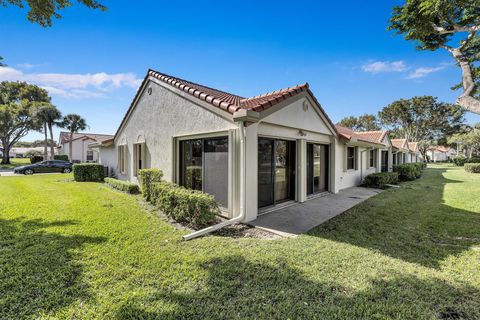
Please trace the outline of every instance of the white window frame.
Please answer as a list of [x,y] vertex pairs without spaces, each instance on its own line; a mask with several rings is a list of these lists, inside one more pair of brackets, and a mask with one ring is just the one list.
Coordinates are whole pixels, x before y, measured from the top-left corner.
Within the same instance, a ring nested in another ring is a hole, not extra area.
[[147,168],[146,163],[146,144],[144,143],[135,143],[137,144],[133,144],[133,176],[137,177],[138,175],[139,170]]
[[[346,156],[345,154],[346,160],[346,171],[354,171],[358,170],[358,165],[357,167],[358,159],[358,154],[357,156],[358,151],[358,147],[352,146],[346,146]],[[349,156],[349,148],[351,148],[354,150],[353,155],[353,168],[349,168],[349,158],[352,158],[350,157]]]
[[[368,165],[369,163],[369,168],[376,168],[377,166],[377,149],[372,149],[370,150],[369,151],[369,159]],[[373,164],[372,166],[372,162],[373,160]]]

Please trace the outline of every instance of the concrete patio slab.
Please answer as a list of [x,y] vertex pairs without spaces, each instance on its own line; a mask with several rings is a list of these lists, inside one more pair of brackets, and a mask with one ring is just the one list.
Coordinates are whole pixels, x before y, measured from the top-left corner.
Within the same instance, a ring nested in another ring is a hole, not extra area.
[[384,190],[359,187],[352,187],[341,191],[337,194],[328,194],[308,201],[283,208],[276,211],[259,216],[257,219],[248,224],[271,232],[286,237],[293,237],[306,232],[315,227],[340,214],[371,197],[376,195]]

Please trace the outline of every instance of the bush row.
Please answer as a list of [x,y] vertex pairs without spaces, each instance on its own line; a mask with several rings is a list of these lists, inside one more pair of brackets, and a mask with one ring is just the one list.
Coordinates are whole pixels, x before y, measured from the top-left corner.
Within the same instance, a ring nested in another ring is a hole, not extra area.
[[[139,172],[139,178],[142,192],[146,200],[158,207],[162,212],[176,221],[185,223],[197,227],[208,225],[216,221],[216,216],[220,213],[219,206],[213,196],[194,190],[190,190],[172,183],[162,181],[163,173],[160,169],[141,169]],[[192,176],[194,175],[194,171],[192,171]]]
[[163,173],[161,170],[157,169],[140,169],[139,172],[138,176],[142,192],[146,201],[151,201],[152,185],[156,182],[161,182],[163,177]]
[[196,227],[199,227],[211,224],[216,221],[216,215],[220,213],[218,205],[213,196],[199,191],[191,190],[185,188],[169,182],[155,182],[151,188],[151,202],[159,208],[164,213],[178,222],[186,223]]
[[457,156],[452,159],[453,163],[457,166],[463,166],[467,163],[480,163],[480,158],[468,158],[464,156]]
[[396,172],[383,172],[379,173],[374,173],[367,176],[364,180],[364,185],[367,187],[385,189],[387,184],[397,184],[399,180],[399,174]]
[[475,173],[480,173],[480,163],[466,163],[464,166],[464,168],[466,172]]
[[80,164],[73,164],[73,172],[74,180],[78,182],[88,182],[86,181],[95,182],[100,182],[104,180],[105,176],[105,170],[103,165],[95,163],[84,163]]
[[138,185],[135,184],[130,182],[116,179],[112,178],[105,178],[104,180],[107,185],[118,190],[126,192],[130,194],[136,194],[140,192]]
[[[42,155],[35,155],[30,157],[30,163],[32,164],[43,161],[44,160]],[[54,160],[56,160],[69,161],[68,156],[69,155],[54,155]]]
[[409,163],[398,165],[393,166],[393,171],[398,173],[399,182],[400,181],[409,181],[414,180],[421,177],[424,168],[426,168],[426,163],[421,162],[417,163]]

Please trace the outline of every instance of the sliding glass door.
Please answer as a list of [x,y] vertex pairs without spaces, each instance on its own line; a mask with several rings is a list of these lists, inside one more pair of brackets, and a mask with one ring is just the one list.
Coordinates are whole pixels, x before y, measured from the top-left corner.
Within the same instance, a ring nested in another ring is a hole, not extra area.
[[228,208],[228,137],[217,137],[211,138],[180,141],[180,184],[190,189],[197,190],[213,195],[218,202],[224,207]]
[[310,195],[318,193],[328,191],[328,157],[329,145],[314,144],[310,143],[307,146],[307,195]]
[[280,202],[295,199],[295,161],[296,147],[295,142],[291,141],[280,140],[264,138],[259,138],[258,143],[258,207],[264,207],[274,205]]

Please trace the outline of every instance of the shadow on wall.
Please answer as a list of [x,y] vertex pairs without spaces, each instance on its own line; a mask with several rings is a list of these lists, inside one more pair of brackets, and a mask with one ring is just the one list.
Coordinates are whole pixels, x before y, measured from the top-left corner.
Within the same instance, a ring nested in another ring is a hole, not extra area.
[[18,219],[8,220],[0,219],[0,319],[11,319],[36,318],[40,314],[54,312],[76,300],[89,299],[86,285],[80,281],[82,266],[76,262],[75,255],[72,251],[89,243],[101,243],[106,239],[81,236],[64,236],[59,234],[45,232],[44,228],[59,226],[67,226],[75,224],[75,221],[43,222],[39,219],[30,220]]
[[[310,231],[308,235],[346,243],[357,246],[379,251],[391,257],[433,268],[438,268],[440,263],[449,256],[459,254],[473,246],[480,244],[480,214],[452,207],[444,204],[443,197],[444,189],[447,184],[462,183],[459,181],[446,179],[443,174],[447,169],[436,168],[427,170],[421,179],[411,183],[404,184],[402,188],[388,191],[376,196],[374,202],[367,201],[322,225]],[[391,192],[397,193],[392,198]]]
[[[216,258],[202,264],[201,268],[206,272],[206,280],[192,290],[184,292],[175,288],[166,286],[150,296],[133,298],[123,305],[117,312],[117,319],[267,319],[329,319],[410,318],[414,319],[427,318],[453,319],[462,318],[474,319],[480,316],[480,301],[472,298],[480,294],[478,290],[467,285],[453,287],[441,280],[430,279],[425,281],[412,276],[393,278],[389,280],[373,280],[366,291],[354,291],[331,282],[325,283],[312,281],[304,276],[297,270],[290,267],[282,260],[277,260],[270,263],[251,262],[240,256],[235,255],[223,258]],[[153,311],[148,309],[160,305],[165,311]]]

